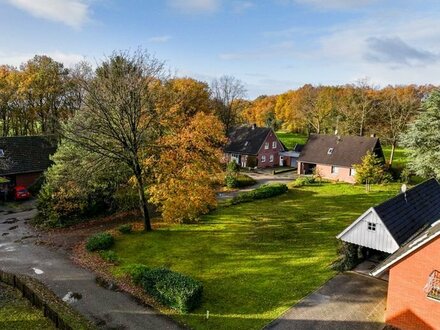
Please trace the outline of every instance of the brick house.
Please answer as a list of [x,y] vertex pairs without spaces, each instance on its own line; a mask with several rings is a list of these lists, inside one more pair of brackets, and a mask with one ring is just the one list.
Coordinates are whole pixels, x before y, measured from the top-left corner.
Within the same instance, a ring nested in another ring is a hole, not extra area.
[[351,183],[355,183],[355,172],[353,165],[361,163],[363,158],[369,151],[375,153],[378,157],[384,161],[384,156],[380,142],[378,138],[374,137],[344,136],[329,135],[311,134],[298,159],[298,174],[311,174],[317,171],[323,178],[335,181],[341,181]]
[[374,276],[379,276],[384,272],[389,271],[388,294],[387,299],[386,323],[401,330],[425,330],[440,329],[440,231],[440,220],[418,233],[397,251],[370,273]]
[[434,179],[430,179],[418,185],[413,188],[369,209],[336,237],[342,241],[391,254],[397,251],[418,233],[425,228],[430,226],[440,219],[440,184]]
[[28,187],[36,181],[51,164],[50,157],[56,150],[57,143],[53,137],[37,136],[18,136],[16,137],[0,137],[0,158],[1,162],[0,171],[0,176],[7,178],[12,186],[23,186]]
[[225,159],[227,162],[234,161],[242,167],[265,168],[279,166],[280,162],[280,152],[284,151],[285,148],[272,129],[264,127],[257,127],[255,124],[250,126],[242,126],[234,128],[228,135],[228,142],[224,149]]

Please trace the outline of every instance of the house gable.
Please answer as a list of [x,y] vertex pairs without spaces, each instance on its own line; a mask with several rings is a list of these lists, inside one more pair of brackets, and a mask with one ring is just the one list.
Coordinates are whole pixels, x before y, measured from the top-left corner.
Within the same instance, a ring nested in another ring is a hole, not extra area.
[[342,241],[389,253],[393,253],[399,249],[399,246],[390,233],[379,216],[373,208],[370,208],[341,233],[336,237]]

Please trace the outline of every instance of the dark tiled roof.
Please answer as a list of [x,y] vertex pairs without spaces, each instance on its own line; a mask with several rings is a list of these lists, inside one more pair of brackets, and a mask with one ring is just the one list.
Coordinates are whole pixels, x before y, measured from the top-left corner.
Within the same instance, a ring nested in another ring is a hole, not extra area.
[[409,255],[416,250],[424,246],[430,242],[439,235],[440,231],[440,222],[428,227],[405,244],[376,267],[371,273],[376,276],[382,273],[386,270],[392,265],[407,255]]
[[271,130],[270,128],[258,127],[241,126],[232,130],[229,135],[229,141],[224,150],[227,153],[233,153],[253,155],[257,155],[260,148]]
[[53,137],[35,136],[19,136],[17,137],[0,137],[0,149],[3,149],[6,168],[0,169],[0,175],[7,175],[23,173],[38,172],[44,171],[51,165],[50,157],[56,150],[56,141]]
[[[303,149],[300,156],[299,161],[309,163],[334,165],[350,167],[354,164],[359,164],[368,151],[372,151],[377,148],[381,150],[380,143],[378,138],[372,137],[346,136],[339,137],[334,135],[324,135],[312,134]],[[333,149],[331,153],[328,152],[331,147]],[[378,156],[382,157],[382,150]]]
[[375,207],[374,208],[388,230],[398,244],[399,247],[428,226],[440,219],[440,184],[433,178],[422,183],[407,191],[406,194],[400,194]]

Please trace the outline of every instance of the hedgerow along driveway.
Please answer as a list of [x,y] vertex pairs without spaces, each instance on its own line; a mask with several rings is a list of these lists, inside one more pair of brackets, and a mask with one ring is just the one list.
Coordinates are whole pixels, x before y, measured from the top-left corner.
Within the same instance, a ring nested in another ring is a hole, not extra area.
[[196,329],[260,329],[335,275],[330,266],[336,257],[336,235],[369,207],[395,195],[399,190],[399,185],[376,186],[368,195],[363,187],[344,184],[325,184],[321,186],[311,186],[294,189],[282,196],[229,207],[222,207],[203,218],[199,224],[169,226],[150,233],[135,233],[118,237],[114,249],[122,262],[111,270],[116,277],[122,275],[126,266],[133,263],[139,263],[154,267],[164,266],[200,280],[204,283],[204,298],[201,307],[191,313],[184,315],[173,314],[175,318]]

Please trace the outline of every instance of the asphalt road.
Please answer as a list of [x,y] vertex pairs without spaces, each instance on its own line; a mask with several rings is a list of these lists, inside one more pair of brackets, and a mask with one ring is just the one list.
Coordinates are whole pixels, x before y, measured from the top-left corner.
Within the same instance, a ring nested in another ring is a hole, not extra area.
[[37,234],[25,222],[36,214],[36,210],[30,210],[7,214],[3,209],[0,213],[0,269],[10,272],[26,274],[34,277],[43,282],[61,298],[65,297],[69,292],[78,293],[82,296],[78,301],[70,302],[72,306],[103,329],[176,329],[180,328],[175,322],[152,309],[139,305],[126,294],[105,289],[95,284],[95,274],[74,264],[67,255],[59,251],[54,251],[47,247],[33,244],[38,240]]

